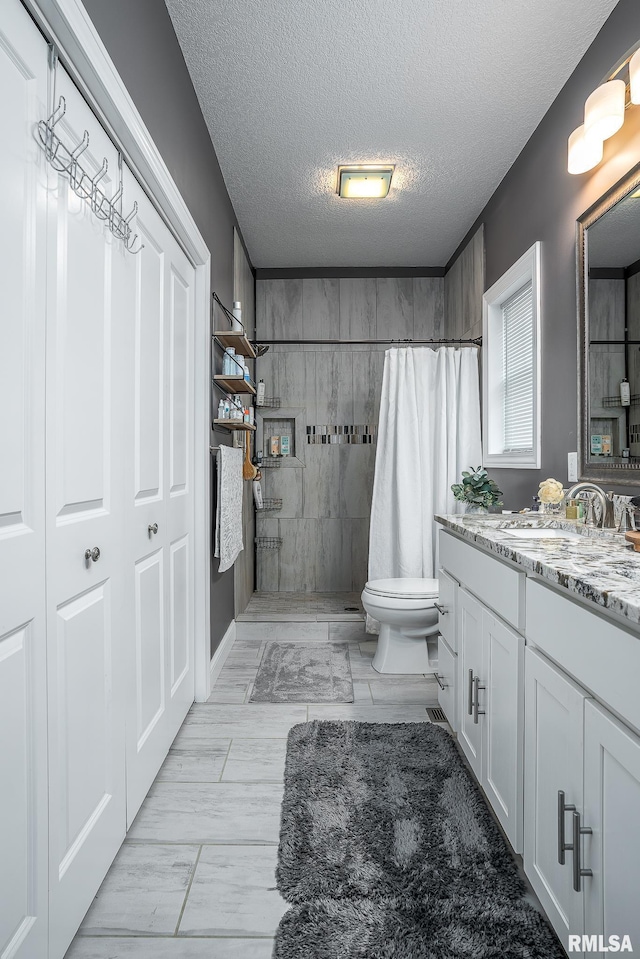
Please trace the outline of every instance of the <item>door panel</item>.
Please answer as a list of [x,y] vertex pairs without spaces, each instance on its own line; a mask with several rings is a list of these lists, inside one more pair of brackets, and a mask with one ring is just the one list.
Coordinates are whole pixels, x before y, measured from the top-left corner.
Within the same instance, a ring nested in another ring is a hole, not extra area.
[[[62,956],[120,845],[125,833],[123,658],[124,619],[122,498],[119,492],[124,465],[120,435],[119,400],[112,387],[112,377],[120,365],[118,323],[122,320],[113,307],[113,278],[118,260],[127,255],[105,226],[71,190],[67,179],[49,170],[47,269],[47,555],[50,858],[50,954]],[[95,176],[106,156],[110,171],[99,182],[108,196],[118,189],[111,172],[119,169],[116,151],[64,70],[57,68],[56,87],[66,100],[66,116],[55,128],[66,144],[80,143],[85,127],[90,131],[90,148],[82,154],[83,165]],[[96,561],[85,557],[86,550],[97,548]]]
[[136,228],[144,245],[131,276],[135,316],[131,324],[131,352],[136,357],[131,369],[131,407],[135,410],[124,445],[131,448],[133,485],[127,496],[127,565],[135,570],[136,660],[130,664],[127,735],[127,818],[130,825],[155,776],[193,700],[193,502],[190,459],[193,455],[193,294],[194,272],[150,202],[129,172],[125,170],[125,194],[140,205]]
[[[564,865],[558,862],[558,790],[565,792],[565,802],[583,811],[583,716],[585,696],[582,690],[537,652],[528,647],[525,651],[525,788],[524,859],[525,871],[561,941],[566,943],[568,933],[583,934],[582,897],[574,892],[572,882],[572,851],[566,851]],[[564,815],[565,841],[571,843],[571,811]]]
[[482,630],[483,609],[479,602],[463,589],[459,587],[456,615],[459,678],[458,682],[459,741],[478,779],[481,779],[481,722],[474,723],[473,715],[469,711],[470,699],[474,697],[471,685],[471,677],[479,677],[482,685],[486,685],[483,678]]
[[522,844],[523,791],[522,786],[523,764],[523,680],[524,638],[485,611],[484,616],[484,645],[486,690],[481,699],[485,713],[481,718],[485,732],[483,755],[483,786],[501,824],[515,851],[521,854]]
[[0,0],[0,77],[3,147],[0,151],[0,279],[2,323],[0,358],[0,773],[0,851],[0,958],[31,959],[47,955],[47,832],[45,536],[44,481],[46,226],[45,216],[47,175],[44,156],[34,136],[37,122],[47,117],[47,44],[18,0]]
[[640,808],[640,739],[624,727],[599,705],[589,701],[585,704],[585,786],[583,826],[593,829],[592,835],[583,836],[582,864],[593,871],[593,877],[583,877],[585,920],[585,933],[604,937],[630,935],[634,953],[640,951],[640,914],[638,910],[638,891],[640,887],[640,833],[636,816]]

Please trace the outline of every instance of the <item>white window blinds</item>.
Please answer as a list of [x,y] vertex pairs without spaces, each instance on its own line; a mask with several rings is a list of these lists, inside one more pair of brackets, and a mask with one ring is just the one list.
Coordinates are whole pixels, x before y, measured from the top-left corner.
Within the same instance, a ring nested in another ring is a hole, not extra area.
[[503,350],[504,452],[529,452],[533,450],[534,433],[534,371],[533,304],[532,285],[530,281],[502,304]]

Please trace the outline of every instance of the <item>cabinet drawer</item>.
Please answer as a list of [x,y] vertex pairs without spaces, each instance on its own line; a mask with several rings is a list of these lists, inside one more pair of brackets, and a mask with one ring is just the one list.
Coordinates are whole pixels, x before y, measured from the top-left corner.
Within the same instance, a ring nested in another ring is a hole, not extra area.
[[470,592],[477,596],[484,604],[492,609],[504,620],[520,630],[524,629],[524,587],[526,578],[525,574],[488,555],[481,550],[458,539],[443,529],[440,534],[440,566]]
[[527,642],[534,644],[595,696],[606,704],[624,720],[640,731],[640,698],[638,694],[638,678],[640,674],[640,638],[537,581],[527,580],[527,613],[526,632]]
[[450,648],[455,652],[457,651],[456,642],[455,617],[456,607],[456,592],[458,585],[455,580],[440,568],[439,573],[439,604],[443,610],[439,614],[439,629],[440,633],[446,640]]
[[438,636],[438,675],[440,683],[444,685],[444,689],[440,686],[438,693],[438,701],[445,714],[450,725],[455,731],[457,730],[456,701],[456,657],[443,638]]

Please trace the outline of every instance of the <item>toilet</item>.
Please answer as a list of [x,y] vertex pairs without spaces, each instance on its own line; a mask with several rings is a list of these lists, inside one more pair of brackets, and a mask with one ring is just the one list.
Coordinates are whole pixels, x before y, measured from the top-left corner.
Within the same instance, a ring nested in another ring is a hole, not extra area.
[[362,601],[365,611],[381,624],[377,648],[372,665],[379,673],[402,674],[414,674],[433,673],[437,667],[438,611],[435,606],[438,599],[438,579],[396,578],[368,581],[362,593]]

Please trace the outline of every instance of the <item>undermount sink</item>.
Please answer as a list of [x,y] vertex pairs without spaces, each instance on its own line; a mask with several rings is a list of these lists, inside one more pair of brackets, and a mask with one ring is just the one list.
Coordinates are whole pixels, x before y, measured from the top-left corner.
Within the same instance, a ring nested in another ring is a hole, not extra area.
[[557,539],[561,540],[578,539],[582,539],[581,534],[574,531],[558,528],[529,527],[525,528],[510,528],[502,530],[508,535],[523,539]]

